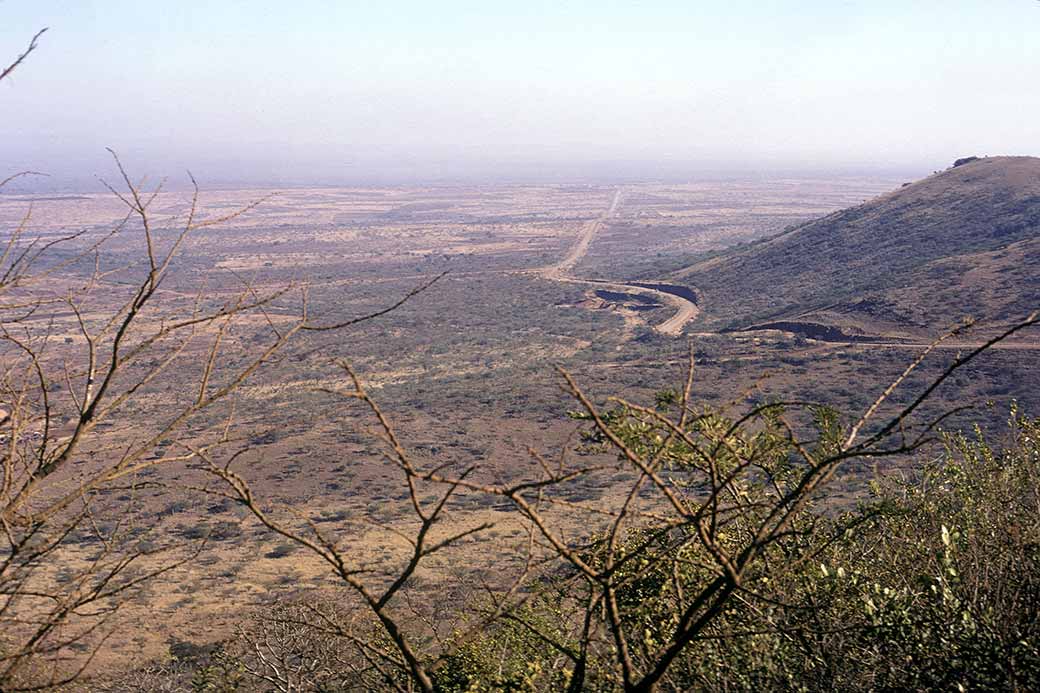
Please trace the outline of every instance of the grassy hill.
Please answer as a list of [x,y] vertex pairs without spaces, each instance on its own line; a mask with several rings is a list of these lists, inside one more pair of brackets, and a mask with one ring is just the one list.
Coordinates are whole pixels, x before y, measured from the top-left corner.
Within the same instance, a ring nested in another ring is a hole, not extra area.
[[945,327],[968,314],[985,321],[1017,318],[1040,305],[1040,159],[1031,157],[992,157],[969,161],[858,206],[786,230],[779,235],[733,250],[678,271],[673,278],[698,290],[705,320],[710,326],[739,328],[773,322],[794,321],[837,327],[850,334],[915,335]]

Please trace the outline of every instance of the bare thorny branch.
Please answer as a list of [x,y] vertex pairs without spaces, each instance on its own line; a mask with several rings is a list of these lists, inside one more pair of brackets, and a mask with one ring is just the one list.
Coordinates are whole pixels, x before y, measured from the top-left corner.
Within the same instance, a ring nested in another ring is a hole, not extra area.
[[[430,539],[430,527],[443,520],[450,496],[461,491],[505,498],[529,525],[531,541],[521,575],[478,623],[481,630],[511,620],[546,642],[571,665],[569,690],[581,690],[592,648],[599,647],[615,659],[625,691],[652,691],[667,677],[674,662],[694,641],[724,637],[712,628],[732,600],[751,606],[756,599],[768,599],[744,581],[749,573],[768,569],[774,548],[814,532],[815,520],[807,513],[823,487],[851,460],[912,453],[946,414],[922,426],[919,436],[907,438],[908,423],[941,383],[996,343],[1039,322],[1035,313],[948,365],[911,403],[879,422],[886,401],[943,341],[962,327],[938,339],[886,388],[833,446],[800,440],[782,411],[792,408],[816,408],[812,402],[776,402],[759,405],[730,422],[694,410],[692,353],[675,419],[658,410],[614,399],[628,415],[661,432],[652,446],[642,451],[629,442],[616,417],[607,417],[568,373],[561,371],[567,391],[579,402],[596,433],[633,473],[632,482],[611,509],[601,505],[592,515],[607,519],[602,540],[577,544],[567,536],[566,520],[544,508],[578,510],[564,498],[567,484],[608,468],[598,464],[553,465],[532,450],[535,476],[500,485],[478,481],[472,468],[458,474],[447,473],[445,464],[423,465],[413,459],[389,420],[347,363],[340,364],[350,383],[348,390],[323,390],[366,406],[388,450],[385,460],[401,472],[417,525],[407,533],[388,525],[387,530],[408,540],[410,555],[383,584],[374,584],[340,547],[321,534],[312,523],[305,532],[273,517],[257,500],[245,480],[227,466],[210,462],[210,471],[230,486],[230,496],[244,503],[264,525],[320,555],[375,614],[401,659],[385,659],[422,690],[431,690],[432,675],[448,652],[420,652],[403,616],[391,612],[394,600],[427,556],[486,528],[484,524],[460,531],[437,543]],[[558,639],[524,617],[521,606],[529,600],[534,555],[540,551],[571,567],[588,590],[575,622],[576,644]],[[618,590],[667,564],[675,582],[675,622],[664,641],[649,648],[628,631],[625,609],[618,600]],[[702,571],[707,577],[701,585],[684,583],[673,575],[681,568]],[[430,484],[443,489],[433,504],[422,502],[420,490]],[[786,548],[784,561],[793,566],[817,554],[819,547],[802,557]],[[751,495],[753,475],[768,480],[766,495]],[[672,468],[677,455],[691,461],[681,474]],[[784,466],[777,468],[773,451],[783,449]],[[686,551],[692,545],[700,545],[703,559]],[[766,436],[758,422],[774,427],[777,433]],[[454,645],[468,642],[471,636],[459,633]],[[800,460],[801,467],[789,467],[791,454]]]
[[0,71],[0,82],[10,76],[23,62],[30,54],[38,48],[38,39],[49,29],[45,28],[38,31],[31,39],[26,49],[16,57],[14,61]]
[[[262,291],[251,282],[225,300],[199,292],[188,316],[177,316],[156,301],[190,233],[237,217],[262,202],[258,200],[222,217],[199,219],[199,189],[194,177],[187,218],[171,238],[153,224],[151,208],[162,188],[145,192],[133,182],[119,158],[111,152],[125,189],[108,188],[126,204],[129,214],[109,232],[51,263],[50,249],[77,243],[83,232],[51,240],[22,240],[29,223],[28,213],[2,249],[0,298],[17,297],[0,304],[0,342],[5,354],[0,376],[0,539],[0,631],[21,639],[0,644],[0,689],[14,691],[38,685],[23,679],[27,670],[95,635],[138,586],[194,558],[167,560],[130,542],[109,538],[101,555],[65,586],[52,580],[58,558],[85,527],[95,526],[92,509],[97,492],[127,479],[134,490],[139,475],[154,467],[208,458],[214,445],[227,441],[231,418],[215,444],[185,443],[184,454],[151,455],[161,441],[182,439],[181,430],[202,412],[230,399],[242,385],[306,330],[334,330],[387,313],[383,309],[337,325],[314,324],[308,314],[305,287],[280,286]],[[198,348],[204,353],[190,402],[165,411],[153,430],[121,451],[108,449],[98,425],[124,417],[151,385],[167,377]],[[111,290],[99,259],[103,244],[135,219],[143,239],[146,275],[131,287],[127,298],[113,309],[94,307],[90,300]],[[225,338],[240,317],[260,312],[271,333],[270,343],[230,368]],[[51,277],[88,260],[93,268],[78,291],[49,296],[40,277]],[[63,307],[76,323],[74,345],[57,345],[55,311]],[[51,686],[82,673],[54,670],[45,684]],[[276,325],[269,311],[287,312],[289,322]],[[421,286],[393,305],[398,306],[423,290]],[[281,305],[298,294],[298,307]],[[73,471],[70,465],[91,461]]]

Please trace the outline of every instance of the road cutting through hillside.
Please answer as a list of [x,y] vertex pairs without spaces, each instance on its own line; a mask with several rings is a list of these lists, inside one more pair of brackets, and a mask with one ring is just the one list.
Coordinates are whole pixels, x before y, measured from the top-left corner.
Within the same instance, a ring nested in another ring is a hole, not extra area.
[[592,286],[603,289],[651,297],[662,303],[672,306],[676,311],[674,315],[654,328],[657,332],[670,336],[679,336],[689,322],[696,318],[700,312],[695,303],[682,296],[658,289],[615,281],[582,279],[571,276],[571,272],[587,253],[590,246],[596,236],[609,219],[615,217],[621,202],[623,192],[620,188],[615,194],[607,211],[597,218],[586,223],[568,252],[559,262],[535,271],[542,277],[557,282]]

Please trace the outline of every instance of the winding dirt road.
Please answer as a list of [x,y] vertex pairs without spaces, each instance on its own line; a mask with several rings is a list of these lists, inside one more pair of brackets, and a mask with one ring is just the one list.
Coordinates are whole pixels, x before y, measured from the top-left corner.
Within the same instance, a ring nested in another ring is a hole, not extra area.
[[624,283],[601,280],[586,280],[571,276],[571,272],[586,254],[595,237],[609,219],[616,217],[624,192],[620,189],[615,193],[609,208],[599,217],[585,224],[568,253],[559,262],[535,271],[542,277],[557,282],[585,285],[626,293],[646,296],[676,308],[676,312],[671,318],[653,328],[660,333],[671,336],[679,336],[687,324],[698,316],[699,310],[693,302],[684,297],[656,289]]
[[[539,269],[527,271],[553,281],[589,286],[613,291],[650,297],[661,303],[671,305],[676,311],[674,315],[654,328],[659,333],[670,336],[678,336],[682,334],[686,326],[698,316],[700,311],[696,304],[687,297],[647,286],[604,280],[583,279],[572,276],[572,271],[587,253],[596,236],[609,220],[616,217],[623,198],[623,189],[618,189],[613,197],[609,208],[600,216],[586,223],[565,256],[557,263]],[[884,342],[845,341],[819,338],[813,340],[822,344],[872,347],[892,349],[925,349],[929,344],[898,341]],[[996,349],[1031,350],[1040,350],[1040,342],[1015,342],[994,344]],[[962,350],[978,348],[982,342],[958,342],[942,344],[937,348]],[[661,286],[666,284],[646,281],[640,283]],[[752,333],[751,329],[741,332]]]

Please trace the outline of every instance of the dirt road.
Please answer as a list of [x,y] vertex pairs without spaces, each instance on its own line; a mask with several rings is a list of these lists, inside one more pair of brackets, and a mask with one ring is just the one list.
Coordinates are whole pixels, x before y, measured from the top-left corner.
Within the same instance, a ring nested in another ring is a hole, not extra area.
[[622,196],[620,188],[615,194],[608,210],[601,216],[585,224],[577,239],[567,254],[560,262],[544,268],[541,272],[544,277],[559,281],[574,279],[567,276],[586,254],[594,238],[606,221],[615,216]]
[[571,248],[561,261],[536,271],[541,276],[552,281],[593,286],[599,288],[650,297],[662,303],[670,305],[677,311],[671,318],[653,328],[660,333],[671,336],[679,336],[687,324],[699,315],[699,310],[693,302],[684,297],[656,289],[624,283],[598,280],[584,280],[571,276],[572,270],[586,254],[595,237],[608,220],[616,216],[624,192],[620,189],[615,193],[609,208],[599,217],[585,224]]

